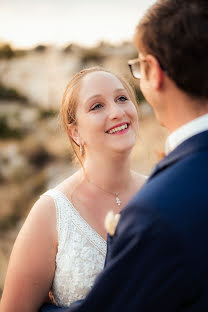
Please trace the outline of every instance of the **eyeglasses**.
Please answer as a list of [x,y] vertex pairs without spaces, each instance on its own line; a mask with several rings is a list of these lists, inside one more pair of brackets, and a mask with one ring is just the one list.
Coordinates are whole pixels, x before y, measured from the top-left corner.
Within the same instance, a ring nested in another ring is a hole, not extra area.
[[[143,62],[147,62],[147,60],[146,59],[138,58],[136,59],[130,60],[128,61],[128,65],[130,69],[130,71],[133,77],[137,79],[141,79],[141,63]],[[159,63],[160,67],[165,74],[170,77],[169,72],[164,69],[164,68],[160,61]]]
[[128,61],[128,65],[130,69],[130,71],[133,77],[137,79],[141,79],[141,63],[143,62],[147,62],[147,60],[145,59],[138,58],[136,59],[130,60]]

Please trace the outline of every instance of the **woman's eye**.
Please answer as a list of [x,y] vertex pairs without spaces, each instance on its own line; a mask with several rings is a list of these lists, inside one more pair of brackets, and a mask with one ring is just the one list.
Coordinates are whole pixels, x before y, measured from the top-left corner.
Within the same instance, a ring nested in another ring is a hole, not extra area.
[[91,110],[97,110],[103,107],[102,106],[99,102],[98,104],[97,104],[90,109]]
[[120,98],[119,96],[117,100],[123,102],[127,101],[128,100],[126,96],[120,96]]

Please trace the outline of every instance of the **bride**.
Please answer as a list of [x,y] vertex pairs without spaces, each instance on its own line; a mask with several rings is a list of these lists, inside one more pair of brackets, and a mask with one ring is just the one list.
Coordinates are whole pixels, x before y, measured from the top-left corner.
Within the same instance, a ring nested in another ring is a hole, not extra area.
[[135,143],[138,130],[138,123],[137,104],[132,90],[123,79],[99,67],[94,67],[82,71],[75,75],[69,83],[64,93],[61,111],[62,119],[73,149],[81,164],[81,169],[58,185],[42,195],[32,208],[17,238],[11,255],[0,308],[0,312],[37,312],[50,293],[53,303],[66,308],[73,302],[79,299],[83,299],[89,291],[98,273],[103,269],[106,253],[106,241],[107,235],[104,225],[104,220],[107,213],[112,210],[117,214],[122,209],[143,184],[146,178],[130,169],[130,153]]

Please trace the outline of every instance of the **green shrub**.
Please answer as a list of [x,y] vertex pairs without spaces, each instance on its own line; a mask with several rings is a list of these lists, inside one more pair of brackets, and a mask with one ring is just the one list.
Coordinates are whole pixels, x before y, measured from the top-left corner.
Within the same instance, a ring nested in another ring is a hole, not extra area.
[[50,118],[56,116],[58,114],[57,110],[53,109],[48,109],[40,108],[39,111],[39,120]]
[[9,44],[4,44],[0,46],[0,59],[9,59],[15,56],[15,53]]
[[98,63],[103,61],[104,57],[104,56],[99,48],[92,48],[90,49],[84,49],[81,56],[81,61],[84,65],[85,64],[89,62],[94,62]]
[[40,169],[42,168],[51,161],[53,157],[50,154],[46,149],[44,146],[37,146],[36,149],[32,150],[31,151],[29,157],[29,161],[35,168]]
[[63,50],[64,53],[69,53],[73,52],[73,44],[68,44]]
[[34,48],[34,51],[39,52],[45,52],[46,51],[48,47],[44,45],[40,45],[42,44],[38,45]]
[[26,50],[20,49],[22,50],[16,50],[12,49],[12,48],[9,44],[5,43],[5,44],[0,43],[0,59],[10,59],[14,57],[20,57],[25,55],[26,54]]
[[13,227],[20,219],[20,218],[17,214],[13,213],[15,214],[3,217],[0,218],[0,233],[2,233],[7,230]]
[[[47,186],[47,176],[43,170],[35,173],[30,177],[24,181],[22,181],[18,188],[18,190],[15,195],[10,197],[11,208],[11,212],[6,215],[0,217],[0,234],[12,228],[21,220],[28,214],[31,204],[38,197],[40,193],[44,192]],[[14,188],[14,182],[11,184],[7,184],[9,190]]]
[[28,101],[27,100],[27,98],[20,93],[15,89],[13,88],[7,87],[1,83],[0,84],[0,100],[16,100],[24,102]]
[[0,116],[0,138],[3,139],[13,138],[20,139],[23,137],[23,131],[22,133],[21,129],[13,128],[9,126],[8,120],[6,116]]

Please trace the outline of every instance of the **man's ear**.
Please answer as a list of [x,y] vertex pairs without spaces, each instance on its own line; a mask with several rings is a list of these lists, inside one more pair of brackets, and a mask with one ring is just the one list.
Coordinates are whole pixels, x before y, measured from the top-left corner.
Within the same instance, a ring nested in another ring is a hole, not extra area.
[[152,55],[147,55],[146,60],[147,58],[147,62],[149,66],[148,75],[150,76],[148,77],[151,85],[153,89],[158,90],[162,87],[164,80],[164,73],[157,59]]
[[68,124],[68,133],[69,137],[71,137],[74,142],[78,145],[80,145],[80,139],[79,134],[77,129],[77,125],[73,123],[74,124]]

